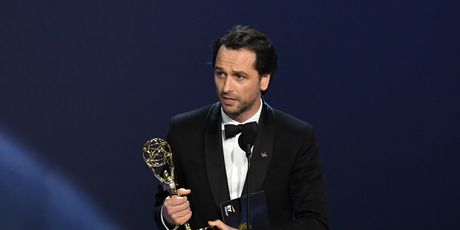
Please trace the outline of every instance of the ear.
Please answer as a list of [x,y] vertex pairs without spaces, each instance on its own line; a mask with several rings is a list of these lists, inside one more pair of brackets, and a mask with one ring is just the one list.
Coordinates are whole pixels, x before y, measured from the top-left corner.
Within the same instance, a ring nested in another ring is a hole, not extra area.
[[260,80],[260,89],[262,92],[267,90],[269,86],[270,80],[271,75],[269,74],[266,74],[262,75],[262,76]]

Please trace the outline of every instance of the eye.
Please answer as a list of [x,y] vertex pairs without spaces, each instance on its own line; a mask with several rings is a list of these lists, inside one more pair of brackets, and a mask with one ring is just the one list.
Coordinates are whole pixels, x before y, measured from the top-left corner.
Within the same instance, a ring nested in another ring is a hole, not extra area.
[[215,70],[214,73],[215,76],[220,78],[225,77],[225,73],[223,71],[219,70]]
[[235,76],[238,81],[239,81],[243,80],[247,77],[241,74],[236,74]]

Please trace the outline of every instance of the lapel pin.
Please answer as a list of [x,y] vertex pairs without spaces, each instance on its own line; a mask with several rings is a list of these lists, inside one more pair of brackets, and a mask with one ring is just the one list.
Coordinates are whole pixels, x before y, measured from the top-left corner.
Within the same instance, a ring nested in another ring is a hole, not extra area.
[[261,158],[267,158],[268,156],[268,154],[264,152],[262,152],[261,154],[260,152]]

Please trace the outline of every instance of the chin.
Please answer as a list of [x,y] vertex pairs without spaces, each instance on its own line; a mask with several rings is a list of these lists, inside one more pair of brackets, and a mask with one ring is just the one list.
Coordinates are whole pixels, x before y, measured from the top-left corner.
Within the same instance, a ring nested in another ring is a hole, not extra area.
[[228,115],[231,116],[238,116],[240,113],[240,111],[236,109],[231,109],[223,107],[224,112]]

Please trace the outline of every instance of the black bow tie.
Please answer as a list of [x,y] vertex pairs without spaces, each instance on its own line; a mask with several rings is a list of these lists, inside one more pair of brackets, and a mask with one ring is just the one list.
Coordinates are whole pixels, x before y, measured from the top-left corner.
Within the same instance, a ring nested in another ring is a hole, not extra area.
[[257,126],[257,122],[250,122],[248,123],[236,125],[228,124],[224,126],[225,130],[225,139],[231,138],[242,132],[244,129],[250,126]]

